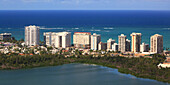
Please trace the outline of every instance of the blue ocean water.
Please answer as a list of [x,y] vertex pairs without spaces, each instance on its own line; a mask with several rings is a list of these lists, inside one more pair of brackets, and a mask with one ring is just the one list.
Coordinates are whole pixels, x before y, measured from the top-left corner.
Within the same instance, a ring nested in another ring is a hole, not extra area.
[[119,35],[123,33],[123,34],[127,35],[128,39],[130,39],[130,34],[133,32],[138,32],[142,33],[142,42],[145,42],[149,44],[150,40],[150,36],[156,34],[156,33],[160,34],[164,36],[164,47],[170,47],[170,11],[123,11],[103,10],[97,11],[93,10],[90,11],[86,10],[82,11],[78,10],[67,10],[63,11],[61,10],[56,11],[52,10],[48,11],[42,11],[38,10],[30,11],[19,10],[21,11],[11,10],[1,10],[0,13],[0,33],[5,32],[11,32],[16,39],[19,39],[24,38],[24,27],[30,25],[36,25],[41,26],[40,35],[42,41],[43,39],[43,32],[48,32],[53,31],[55,32],[68,31],[73,33],[78,31],[83,32],[99,33],[102,37],[102,41],[105,42],[110,38],[117,40],[118,36]]

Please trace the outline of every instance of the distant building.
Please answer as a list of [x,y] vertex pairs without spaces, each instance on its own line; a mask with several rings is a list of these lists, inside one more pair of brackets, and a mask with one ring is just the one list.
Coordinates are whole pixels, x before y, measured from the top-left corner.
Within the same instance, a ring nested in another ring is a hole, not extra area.
[[141,40],[141,35],[143,34],[139,33],[132,33],[131,36],[132,38],[131,39],[132,43],[131,41],[132,45],[131,46],[131,51],[135,53],[138,52],[140,52],[140,48]]
[[119,42],[118,40],[119,45],[119,49],[117,49],[121,52],[126,52],[126,36],[124,34],[120,34],[122,35],[118,36]]
[[112,48],[112,46],[115,42],[116,41],[111,39],[111,37],[108,41],[107,39],[107,50],[111,50]]
[[98,50],[98,44],[100,43],[101,39],[101,35],[99,35],[95,33],[94,32],[92,36],[91,34],[91,49],[94,50]]
[[126,40],[126,51],[131,51],[131,41],[127,39]]
[[79,48],[90,49],[91,43],[91,33],[89,32],[75,32],[73,36],[73,43],[76,48]]
[[151,47],[150,48],[152,53],[162,53],[163,51],[163,36],[158,34],[154,34],[156,35],[151,36],[150,41]]
[[107,50],[107,43],[100,42],[98,45],[98,50]]
[[41,27],[37,26],[33,25],[35,26],[30,25],[32,26],[26,26],[25,29],[25,45],[32,46],[34,46],[39,45],[40,38],[39,35],[40,37],[39,32],[39,28]]
[[149,52],[149,44],[142,43],[140,46],[140,52]]
[[116,43],[115,42],[112,46],[112,51],[116,51],[114,52],[118,51],[118,49],[119,45]]
[[3,41],[10,40],[11,40],[11,35],[13,34],[9,33],[1,33],[0,36],[0,40],[5,40]]
[[69,32],[57,32],[59,33],[51,32],[47,32],[45,33],[44,34],[44,40],[46,45],[49,46],[54,46],[58,48],[63,48],[70,47],[71,43],[71,33]]

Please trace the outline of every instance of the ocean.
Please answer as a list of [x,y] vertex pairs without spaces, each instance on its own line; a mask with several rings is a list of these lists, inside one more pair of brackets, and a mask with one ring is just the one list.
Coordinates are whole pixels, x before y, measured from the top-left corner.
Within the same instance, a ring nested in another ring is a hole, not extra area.
[[129,11],[121,10],[122,11],[116,10],[118,11],[112,10],[81,10],[33,10],[35,11],[29,10],[1,10],[0,13],[0,33],[6,32],[10,32],[15,38],[19,40],[19,39],[24,38],[24,27],[27,26],[32,25],[36,25],[41,27],[40,32],[40,37],[42,42],[43,40],[43,32],[58,32],[67,31],[72,33],[77,32],[88,32],[101,34],[102,40],[102,42],[106,42],[109,38],[114,38],[117,43],[118,35],[123,34],[127,35],[127,38],[131,40],[130,35],[133,32],[138,32],[142,33],[142,42],[144,42],[148,44],[150,43],[150,36],[155,34],[157,33],[163,35],[164,39],[164,48],[170,48],[170,11],[137,11],[133,10]]

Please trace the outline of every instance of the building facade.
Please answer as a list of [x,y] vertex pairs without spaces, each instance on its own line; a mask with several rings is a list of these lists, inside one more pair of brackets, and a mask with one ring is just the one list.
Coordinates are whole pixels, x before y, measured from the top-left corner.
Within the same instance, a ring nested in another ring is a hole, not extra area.
[[158,34],[154,34],[156,35],[151,36],[150,41],[151,46],[150,49],[152,53],[162,53],[163,51],[163,36]]
[[115,42],[115,40],[112,40],[111,37],[108,41],[107,39],[107,50],[112,50],[112,46]]
[[54,32],[45,32],[44,35],[44,44],[48,46],[55,46],[55,39],[56,33]]
[[94,50],[98,50],[98,45],[101,41],[101,35],[95,33],[94,32],[92,36],[91,34],[91,49]]
[[33,25],[34,26],[30,25],[32,26],[26,26],[25,29],[25,45],[30,46],[34,46],[39,45],[40,37],[39,32],[39,28],[41,27],[37,26]]
[[119,41],[118,39],[119,46],[119,49],[117,49],[121,52],[126,52],[126,36],[124,34],[120,34],[122,35],[118,36]]
[[127,39],[126,40],[126,51],[131,51],[131,41]]
[[100,42],[98,45],[98,50],[107,50],[107,43]]
[[69,32],[57,32],[59,33],[51,32],[47,32],[45,33],[44,34],[44,40],[46,45],[49,46],[53,46],[59,48],[65,48],[70,47],[71,43],[71,33]]
[[91,43],[91,33],[89,32],[75,32],[73,36],[73,43],[76,48],[79,48],[90,49]]
[[142,43],[140,46],[140,52],[149,52],[149,44]]
[[118,50],[119,45],[116,43],[115,42],[112,46],[112,51],[117,52]]
[[11,40],[11,35],[13,34],[9,33],[1,33],[0,36],[0,40],[7,41],[7,40]]
[[132,33],[131,36],[131,42],[132,40],[131,44],[132,42],[131,49],[131,50],[133,53],[140,52],[140,50],[141,38],[142,34],[140,33]]

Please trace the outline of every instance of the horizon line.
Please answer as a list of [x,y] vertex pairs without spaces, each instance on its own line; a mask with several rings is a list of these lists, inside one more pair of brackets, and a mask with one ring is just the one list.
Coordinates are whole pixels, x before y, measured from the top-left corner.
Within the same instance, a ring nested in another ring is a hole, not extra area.
[[119,9],[121,10],[115,9],[102,9],[104,10],[100,9],[47,9],[49,10],[41,9],[6,9],[8,10],[4,9],[0,9],[0,11],[170,11],[170,10],[135,10],[131,9],[127,10],[123,10]]

